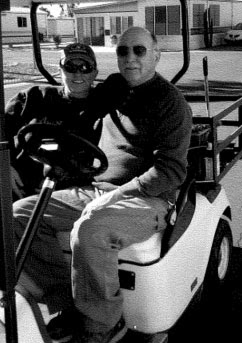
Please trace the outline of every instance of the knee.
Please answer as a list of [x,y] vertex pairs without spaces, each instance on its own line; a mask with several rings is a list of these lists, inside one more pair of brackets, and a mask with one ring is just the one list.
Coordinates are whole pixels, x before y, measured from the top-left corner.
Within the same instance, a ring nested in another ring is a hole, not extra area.
[[24,198],[14,202],[13,207],[13,226],[16,238],[19,237],[19,239],[22,235],[32,214],[33,209],[35,205],[35,203],[34,199]]
[[13,213],[14,217],[23,216],[30,216],[32,212],[36,202],[36,197],[34,196],[32,196],[27,198],[21,199],[13,203]]
[[87,249],[94,246],[98,247],[102,247],[106,246],[107,237],[108,235],[107,230],[107,226],[103,225],[103,223],[98,220],[95,215],[86,215],[79,218],[74,224],[71,234],[71,247],[73,248],[76,246],[83,249]]
[[71,232],[70,239],[71,245],[72,247],[77,244],[80,246],[80,245],[84,245],[89,241],[90,243],[91,239],[91,232],[89,232],[93,229],[92,227],[89,231],[90,223],[90,218],[89,220],[88,216],[81,216],[78,220],[74,222],[73,228]]

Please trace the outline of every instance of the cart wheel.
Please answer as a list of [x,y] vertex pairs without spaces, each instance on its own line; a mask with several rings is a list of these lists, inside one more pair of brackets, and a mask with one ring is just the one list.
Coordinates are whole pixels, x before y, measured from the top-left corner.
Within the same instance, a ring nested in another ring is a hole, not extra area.
[[225,220],[221,219],[219,222],[215,235],[211,251],[208,265],[203,286],[203,296],[208,297],[214,295],[217,291],[221,290],[225,283],[228,278],[230,270],[232,254],[232,235],[231,230],[229,224]]

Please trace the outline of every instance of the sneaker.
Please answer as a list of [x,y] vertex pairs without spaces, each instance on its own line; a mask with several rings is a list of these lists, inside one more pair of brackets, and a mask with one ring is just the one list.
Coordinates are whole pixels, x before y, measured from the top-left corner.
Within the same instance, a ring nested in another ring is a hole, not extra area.
[[46,327],[48,333],[52,341],[60,343],[66,343],[71,341],[75,334],[76,328],[80,327],[81,316],[80,312],[76,309],[75,308],[72,308],[61,311],[57,316],[50,320]]
[[107,332],[89,332],[85,331],[77,338],[76,342],[81,343],[116,343],[122,340],[126,334],[128,330],[125,324],[125,322],[123,318],[121,318],[114,328]]

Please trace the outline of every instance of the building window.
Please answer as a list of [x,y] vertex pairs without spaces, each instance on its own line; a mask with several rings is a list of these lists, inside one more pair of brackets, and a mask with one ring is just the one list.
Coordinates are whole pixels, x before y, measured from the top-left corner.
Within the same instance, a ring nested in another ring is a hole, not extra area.
[[121,17],[116,17],[116,32],[117,34],[121,34]]
[[111,16],[110,19],[111,36],[112,35],[116,34],[120,34],[125,30],[132,26],[133,26],[133,18],[132,16],[128,16],[116,17]]
[[27,18],[25,17],[17,17],[17,26],[20,27],[27,27]]
[[146,29],[147,29],[153,34],[155,33],[154,26],[154,7],[145,7],[145,21]]
[[181,33],[181,29],[180,31],[181,26],[180,19],[180,6],[168,6],[167,10],[168,14],[168,35],[180,35]]
[[145,24],[147,29],[152,33],[158,35],[180,35],[180,6],[177,6],[167,6],[145,7]]
[[210,14],[210,18],[212,21],[214,26],[220,26],[220,6],[218,5],[211,5],[209,6]]
[[167,17],[166,10],[166,6],[158,6],[160,7],[155,7],[155,34],[158,35],[165,35],[167,34],[166,27]]
[[205,5],[203,4],[193,4],[193,27],[195,28],[199,28],[204,26],[204,17]]
[[[196,28],[203,28],[204,26],[204,16],[206,12],[205,5],[203,4],[194,4],[193,7],[193,27]],[[212,19],[213,25],[214,26],[220,26],[220,6],[218,5],[210,5],[209,8],[209,17],[211,21]]]
[[133,25],[133,16],[128,16],[128,27],[132,27]]

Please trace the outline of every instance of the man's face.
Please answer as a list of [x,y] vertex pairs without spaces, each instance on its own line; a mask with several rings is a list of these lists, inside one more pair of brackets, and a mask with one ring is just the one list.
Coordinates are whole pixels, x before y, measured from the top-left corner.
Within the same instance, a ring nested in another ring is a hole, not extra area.
[[144,30],[140,28],[134,28],[129,30],[122,36],[120,40],[117,48],[118,66],[121,74],[127,81],[131,87],[137,86],[147,81],[153,77],[155,73],[155,69],[160,57],[160,54],[153,41],[149,33]]
[[86,98],[88,95],[92,84],[96,77],[98,72],[97,69],[93,68],[91,64],[79,58],[75,58],[64,62],[61,61],[61,74],[62,80],[65,90],[66,95],[70,97],[79,98]]

